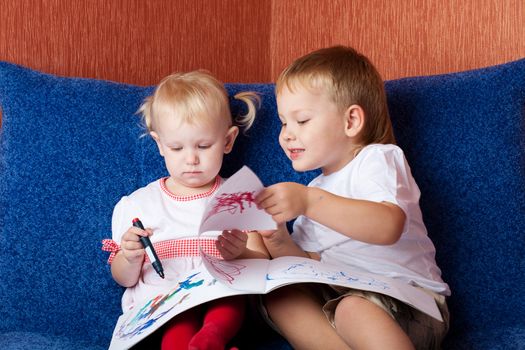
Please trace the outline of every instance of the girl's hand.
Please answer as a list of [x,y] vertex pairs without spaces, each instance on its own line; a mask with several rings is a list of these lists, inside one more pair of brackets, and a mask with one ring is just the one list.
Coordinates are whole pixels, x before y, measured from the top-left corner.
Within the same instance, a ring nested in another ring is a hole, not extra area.
[[240,256],[246,249],[248,237],[247,233],[242,231],[236,230],[224,230],[221,235],[219,235],[215,245],[225,260],[231,260],[236,258]]
[[279,224],[284,223],[306,213],[307,205],[307,193],[308,187],[294,182],[284,182],[275,184],[264,189],[255,199],[257,205],[271,215],[274,220]]
[[153,233],[150,229],[142,230],[139,228],[132,226],[126,231],[122,237],[121,246],[121,250],[126,260],[131,264],[137,264],[143,262],[145,253],[144,248],[142,244],[139,240],[140,236],[149,236]]

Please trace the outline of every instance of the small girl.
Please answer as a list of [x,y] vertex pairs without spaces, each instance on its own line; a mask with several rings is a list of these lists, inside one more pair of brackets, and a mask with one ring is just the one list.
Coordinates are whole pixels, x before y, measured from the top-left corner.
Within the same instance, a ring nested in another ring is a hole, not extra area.
[[[227,93],[222,83],[205,71],[200,70],[187,73],[177,73],[164,78],[157,87],[153,95],[148,97],[139,110],[149,134],[155,141],[164,160],[169,176],[157,180],[121,199],[114,209],[112,221],[112,236],[119,247],[110,257],[112,275],[117,283],[127,288],[122,298],[123,312],[160,293],[165,293],[175,285],[183,273],[203,264],[199,254],[199,245],[209,254],[229,259],[242,258],[269,258],[260,236],[255,232],[246,233],[236,230],[204,233],[197,239],[199,226],[207,201],[224,181],[219,175],[224,155],[231,151],[241,126],[248,130],[254,120],[258,95],[250,92],[239,93],[234,97],[245,102],[249,112],[238,120],[238,126],[233,123]],[[245,300],[243,296],[235,296],[212,301],[179,314],[163,328],[162,349],[223,349],[240,328],[245,312]],[[165,278],[160,278],[149,263],[145,263],[145,252],[139,240],[139,236],[150,236],[164,268]],[[132,226],[133,218],[139,218],[147,228],[143,230]]]
[[[271,321],[296,349],[438,349],[448,327],[448,311],[445,298],[450,292],[435,261],[435,248],[427,234],[419,204],[420,192],[403,152],[395,143],[382,79],[370,61],[352,48],[339,46],[318,50],[298,59],[282,72],[276,83],[277,107],[282,126],[278,141],[296,171],[321,169],[322,173],[307,186],[289,182],[272,185],[261,192],[255,201],[281,224],[276,232],[261,232],[266,246],[272,257],[291,255],[308,257],[355,270],[389,277],[416,287],[433,296],[442,314],[443,323],[387,295],[346,288],[326,288],[320,285],[295,285],[278,289],[264,298]],[[292,235],[288,234],[284,223],[297,217]]]

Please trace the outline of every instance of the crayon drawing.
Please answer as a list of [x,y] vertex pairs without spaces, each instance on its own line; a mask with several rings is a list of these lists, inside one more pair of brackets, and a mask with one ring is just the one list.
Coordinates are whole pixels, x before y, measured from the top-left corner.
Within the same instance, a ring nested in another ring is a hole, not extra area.
[[244,230],[267,230],[276,229],[276,225],[271,216],[255,205],[255,199],[257,195],[264,187],[262,183],[259,179],[248,167],[244,166],[221,185],[216,194],[210,198],[204,213],[200,224],[199,233],[216,230],[229,230],[233,229]]
[[[119,328],[115,336],[121,339],[127,339],[143,333],[171,310],[188,299],[191,293],[189,292],[179,295],[180,294],[193,288],[203,285],[205,279],[199,279],[196,277],[200,273],[194,273],[181,282],[174,288],[167,293],[158,295],[144,304],[138,311],[136,314],[132,313],[130,314],[131,318],[123,322]],[[159,311],[166,302],[176,297],[177,296],[181,296],[176,303],[172,302],[167,310]]]
[[384,290],[390,289],[390,287],[387,283],[378,280],[371,276],[360,276],[343,271],[328,269],[321,269],[318,265],[314,266],[311,261],[305,261],[297,263],[294,263],[282,269],[273,270],[266,275],[266,280],[284,280],[308,278],[315,278],[320,282],[325,281],[332,284],[358,284],[370,286]]
[[201,250],[201,256],[207,269],[213,276],[219,280],[232,284],[234,281],[236,276],[240,275],[242,270],[246,268],[246,265],[239,263],[235,261],[227,261],[212,256],[205,253]]
[[255,191],[246,191],[244,192],[226,193],[222,193],[214,198],[214,203],[211,210],[204,219],[205,221],[211,217],[220,213],[226,212],[232,215],[242,214],[246,208],[250,208],[254,205]]

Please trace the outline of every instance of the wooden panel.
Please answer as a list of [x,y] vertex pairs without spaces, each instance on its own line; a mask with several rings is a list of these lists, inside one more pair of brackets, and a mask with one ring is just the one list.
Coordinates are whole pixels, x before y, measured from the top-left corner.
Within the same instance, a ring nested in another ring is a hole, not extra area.
[[295,58],[317,48],[339,44],[353,46],[372,59],[385,79],[459,71],[501,63],[525,57],[525,0],[468,0],[464,1],[446,0],[331,0],[273,0],[272,17],[272,81],[276,78],[279,72]]
[[521,0],[275,0],[77,0],[0,0],[0,58],[51,73],[70,76],[94,77],[143,85],[155,84],[160,78],[174,71],[207,68],[226,82],[272,82],[282,68],[295,58],[314,49],[340,43],[354,46],[372,59],[386,79],[408,76],[442,73],[486,66],[525,57],[525,2]]
[[227,82],[258,81],[267,81],[270,74],[269,46],[271,2],[252,0],[188,0],[184,1],[158,0],[143,1],[139,0],[0,0],[0,59],[10,61],[55,74],[71,76],[93,77],[144,85],[155,84],[162,77],[174,71],[202,68],[208,69],[220,79]]

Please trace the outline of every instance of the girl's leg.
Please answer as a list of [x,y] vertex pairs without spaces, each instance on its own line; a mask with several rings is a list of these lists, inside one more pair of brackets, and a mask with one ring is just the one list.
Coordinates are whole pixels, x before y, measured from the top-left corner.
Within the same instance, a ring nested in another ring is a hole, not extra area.
[[404,350],[413,350],[414,348],[409,337],[402,329],[396,321],[384,310],[372,302],[360,296],[347,296],[340,301],[335,310],[334,322],[337,332],[340,336],[351,348],[360,349],[381,349]]
[[350,349],[338,335],[335,330],[329,322],[322,310],[323,300],[313,292],[309,285],[293,285],[280,288],[265,296],[265,304],[269,315],[274,324],[278,327],[283,336],[289,341],[294,349],[310,349],[315,350],[320,349],[333,350]]
[[177,316],[167,324],[162,339],[161,350],[187,350],[192,337],[197,333],[201,325],[200,318],[200,314],[198,311],[198,307],[186,311]]
[[236,296],[221,299],[207,303],[207,312],[204,317],[202,328],[195,334],[188,347],[189,350],[223,350],[228,342],[234,337],[241,327],[244,318],[246,305],[245,297],[241,296]]

